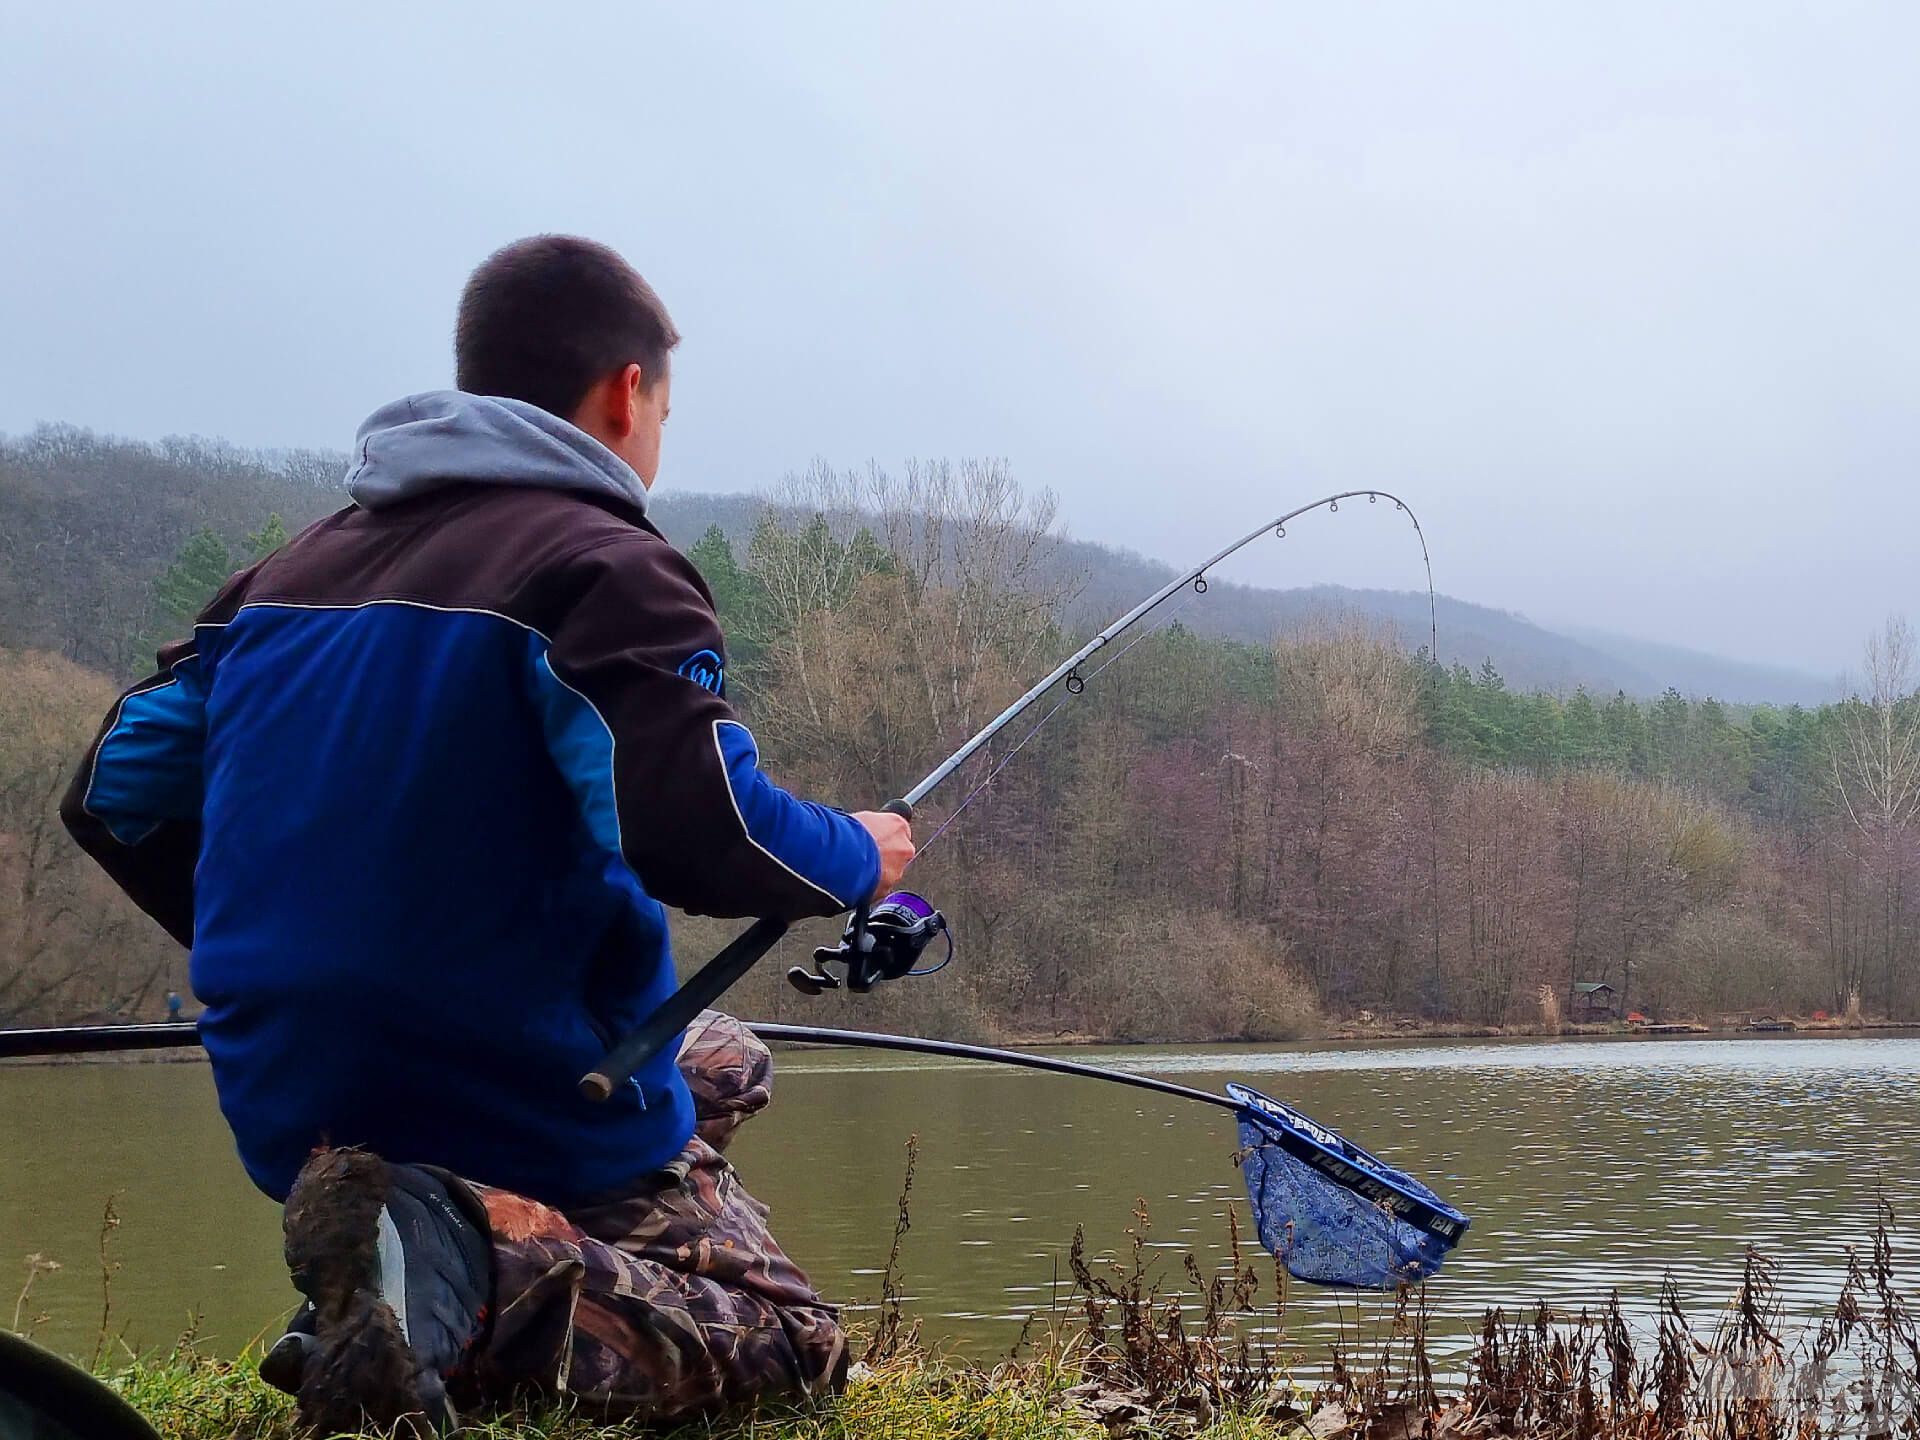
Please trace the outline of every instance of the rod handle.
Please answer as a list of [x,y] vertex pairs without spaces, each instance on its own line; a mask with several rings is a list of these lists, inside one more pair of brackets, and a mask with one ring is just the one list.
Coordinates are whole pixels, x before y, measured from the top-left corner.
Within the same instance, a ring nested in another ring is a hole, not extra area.
[[[761,918],[698,971],[635,1030],[614,1044],[596,1067],[577,1082],[580,1094],[590,1101],[605,1102],[637,1069],[656,1055],[778,942],[789,928],[785,922]],[[880,808],[911,822],[915,810],[905,799],[893,799]]]
[[783,920],[761,919],[741,933],[626,1037],[610,1048],[596,1069],[581,1078],[578,1089],[585,1099],[603,1103],[641,1066],[675,1040],[686,1027],[781,939],[789,927]]

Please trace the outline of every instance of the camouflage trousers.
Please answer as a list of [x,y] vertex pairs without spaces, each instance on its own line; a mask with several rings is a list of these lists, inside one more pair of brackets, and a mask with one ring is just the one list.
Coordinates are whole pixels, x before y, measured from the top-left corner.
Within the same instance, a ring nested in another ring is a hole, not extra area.
[[835,1308],[825,1304],[768,1232],[766,1207],[749,1194],[721,1152],[740,1125],[769,1102],[772,1064],[767,1047],[732,1017],[708,1010],[689,1030],[678,1062],[695,1098],[696,1135],[670,1165],[627,1193],[563,1213],[523,1196],[475,1185],[493,1228],[495,1290],[491,1331],[468,1373],[481,1401],[498,1400],[529,1389],[565,1398],[601,1413],[668,1419],[707,1412],[761,1395],[818,1393],[844,1384],[848,1353]]

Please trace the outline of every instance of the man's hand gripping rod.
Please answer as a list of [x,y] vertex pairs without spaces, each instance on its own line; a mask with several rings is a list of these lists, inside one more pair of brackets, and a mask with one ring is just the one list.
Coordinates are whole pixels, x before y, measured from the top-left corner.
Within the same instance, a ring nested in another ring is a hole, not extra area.
[[[1409,506],[1388,491],[1358,490],[1327,496],[1268,521],[1153,593],[1087,642],[986,725],[903,796],[881,808],[911,821],[916,807],[963,764],[1062,680],[1070,693],[1077,694],[1085,687],[1078,671],[1087,660],[1173,596],[1190,586],[1203,593],[1208,570],[1269,532],[1283,539],[1287,522],[1322,507],[1337,511],[1339,501],[1358,498],[1391,500],[1413,523],[1427,566],[1430,608],[1433,600],[1431,565],[1421,524]],[[609,1049],[597,1068],[579,1081],[581,1094],[603,1102],[641,1066],[675,1040],[680,1033],[778,943],[790,926],[784,921],[761,918],[718,953],[636,1029]]]

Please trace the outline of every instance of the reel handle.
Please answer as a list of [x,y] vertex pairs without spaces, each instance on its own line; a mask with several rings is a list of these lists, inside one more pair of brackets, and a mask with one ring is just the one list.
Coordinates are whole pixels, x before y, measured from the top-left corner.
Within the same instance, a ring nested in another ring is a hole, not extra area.
[[815,950],[815,969],[811,971],[802,966],[797,965],[790,967],[786,974],[789,983],[799,992],[812,996],[818,996],[828,990],[841,988],[841,981],[825,970],[823,960],[835,954],[830,948],[822,947]]

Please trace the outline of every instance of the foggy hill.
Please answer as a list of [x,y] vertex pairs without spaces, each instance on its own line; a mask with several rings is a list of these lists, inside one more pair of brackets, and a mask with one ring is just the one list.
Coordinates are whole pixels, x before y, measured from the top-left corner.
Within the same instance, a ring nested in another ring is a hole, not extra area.
[[[26,436],[0,438],[0,645],[42,647],[124,677],[146,668],[140,637],[148,620],[153,582],[195,530],[208,525],[234,545],[276,511],[294,531],[340,505],[345,454],[324,451],[246,452],[216,441],[171,439],[152,444],[105,437],[69,427],[45,427]],[[1688,649],[1588,630],[1560,633],[1508,612],[1440,596],[1437,613],[1440,658],[1474,667],[1489,659],[1513,688],[1655,696],[1667,687],[1738,703],[1816,703],[1834,697],[1835,682],[1788,669],[1748,664]],[[1203,633],[1257,642],[1310,625],[1353,618],[1388,631],[1410,650],[1429,644],[1429,611],[1425,593],[1328,587],[1269,589],[1217,582],[1181,608],[1180,621]],[[1059,560],[1081,585],[1069,620],[1090,628],[1106,621],[1176,574],[1163,562],[1090,541],[1068,540]],[[685,547],[717,523],[742,547],[756,525],[762,504],[752,496],[663,492],[654,499],[653,516],[672,540]]]
[[1826,678],[1790,667],[1735,661],[1663,642],[1619,635],[1589,626],[1560,626],[1563,634],[1613,655],[1651,674],[1685,673],[1693,677],[1692,693],[1732,700],[1751,699],[1755,694],[1813,706],[1838,700],[1847,694],[1847,680],[1838,674]]
[[[1441,661],[1476,668],[1490,658],[1511,688],[1569,693],[1578,688],[1652,699],[1671,686],[1691,698],[1710,696],[1737,704],[1817,704],[1839,698],[1839,682],[1789,668],[1753,664],[1687,648],[1587,629],[1551,630],[1514,613],[1438,595],[1432,610],[1425,592],[1359,589],[1330,585],[1276,589],[1213,581],[1207,593],[1183,604],[1178,620],[1201,633],[1257,643],[1311,626],[1355,619],[1391,633],[1409,651],[1428,646],[1436,627]],[[1103,625],[1177,574],[1172,565],[1119,548],[1071,538],[1062,547],[1061,564],[1081,585],[1068,619],[1090,629]],[[740,547],[744,546],[758,520],[762,504],[752,496],[666,493],[655,499],[655,518],[676,544],[687,545],[715,523]]]

